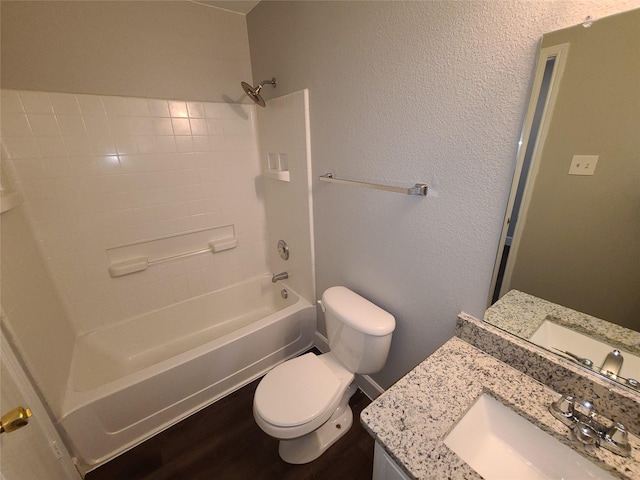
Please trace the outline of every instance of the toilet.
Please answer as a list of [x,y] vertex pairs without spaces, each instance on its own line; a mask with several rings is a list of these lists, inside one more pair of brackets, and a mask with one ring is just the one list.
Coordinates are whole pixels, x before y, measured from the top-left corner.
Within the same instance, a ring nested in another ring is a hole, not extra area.
[[255,392],[253,408],[255,421],[263,431],[279,440],[279,455],[285,462],[293,464],[305,464],[316,459],[350,429],[354,417],[348,402],[357,389],[354,382],[355,374],[370,374],[380,371],[386,363],[395,322],[392,315],[354,292],[342,286],[334,286],[325,291],[320,302],[325,318],[330,351],[321,355],[308,353],[287,361],[272,369],[260,382]]

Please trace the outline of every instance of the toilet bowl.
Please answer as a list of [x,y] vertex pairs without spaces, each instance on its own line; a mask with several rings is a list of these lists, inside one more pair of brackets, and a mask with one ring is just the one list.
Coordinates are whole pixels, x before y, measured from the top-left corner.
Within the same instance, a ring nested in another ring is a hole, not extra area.
[[255,392],[253,411],[256,422],[264,432],[275,438],[280,439],[279,454],[284,461],[294,464],[307,463],[317,458],[349,430],[353,422],[353,415],[348,403],[357,389],[353,382],[356,373],[372,373],[382,368],[388,354],[392,331],[395,327],[395,319],[388,313],[344,287],[332,287],[325,292],[321,302],[325,315],[331,352],[320,355],[309,353],[285,362],[271,370],[260,382]]
[[[355,376],[336,361],[331,353],[317,356],[311,352],[281,364],[266,375],[256,390],[254,400],[254,418],[261,429],[271,436],[281,440],[279,451],[280,455],[286,462],[295,464],[308,463],[316,458],[340,438],[342,429],[348,430],[352,423],[352,413],[348,403],[349,399],[355,392],[357,388],[349,388]],[[332,416],[340,421],[329,422]]]

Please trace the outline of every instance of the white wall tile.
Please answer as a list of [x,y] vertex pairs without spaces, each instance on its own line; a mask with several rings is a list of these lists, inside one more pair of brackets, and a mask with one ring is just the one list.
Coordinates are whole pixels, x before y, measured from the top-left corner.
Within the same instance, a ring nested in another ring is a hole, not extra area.
[[72,136],[65,136],[63,139],[68,152],[70,156],[90,155],[92,151],[91,148],[91,143],[89,143],[89,138],[85,135],[76,135]]
[[3,137],[3,147],[6,147],[11,158],[16,159],[40,157],[40,155],[35,138],[28,136],[18,136],[16,137],[8,136]]
[[140,153],[146,153],[146,154],[159,152],[159,149],[156,136],[152,135],[140,135],[136,137],[138,149]]
[[24,181],[44,179],[48,178],[47,172],[43,160],[39,158],[34,159],[22,159],[14,161],[14,167],[19,178]]
[[33,133],[36,136],[61,136],[62,134],[58,125],[56,118],[53,114],[28,114],[27,118]]
[[106,115],[106,112],[101,97],[93,95],[78,95],[76,96],[82,115],[87,116],[101,116]]
[[68,153],[71,156],[79,156],[90,155],[92,152],[91,143],[89,142],[89,138],[85,135],[71,135],[69,136],[64,136],[63,139],[65,145]]
[[2,90],[0,100],[3,112],[20,113],[24,113],[24,109],[21,102],[17,91],[9,90]]
[[187,103],[185,102],[173,101],[169,101],[169,108],[171,117],[182,118],[187,118],[188,114]]
[[91,146],[91,150],[94,155],[113,155],[117,154],[117,150],[115,144],[115,142],[110,133],[104,132],[105,133],[97,133],[89,134],[89,142]]
[[87,133],[82,116],[78,114],[79,115],[63,114],[57,114],[56,116],[57,122],[63,136],[75,136],[86,135]]
[[158,117],[152,119],[153,124],[153,128],[156,135],[162,135],[169,136],[174,134],[172,123],[170,118],[156,118]]
[[205,117],[205,113],[203,104],[198,102],[187,102],[188,113],[190,118],[203,118]]
[[223,121],[222,119],[216,119],[218,118],[214,119],[206,119],[207,123],[208,131],[209,135],[222,135],[224,134],[224,130]]
[[117,152],[120,155],[127,155],[139,153],[140,151],[138,146],[137,137],[130,135],[122,135],[120,136],[114,135],[114,140]]
[[135,117],[136,116],[150,116],[149,104],[147,99],[139,98],[127,98],[127,102],[129,109],[130,115]]
[[222,112],[221,111],[220,104],[216,103],[204,103],[204,107],[205,113],[206,118],[210,118],[214,119],[223,117],[222,116]]
[[26,91],[21,91],[19,94],[22,104],[26,113],[53,113],[53,107],[50,99],[48,93],[44,92]]
[[49,93],[49,95],[54,111],[56,115],[65,114],[72,114],[76,115],[81,113],[79,104],[75,95],[72,95],[60,93]]
[[190,124],[189,119],[183,118],[173,118],[172,121],[173,131],[175,135],[191,135],[191,128]]
[[94,115],[84,114],[83,119],[85,126],[87,132],[89,136],[111,136],[111,131],[108,119],[105,115]]
[[148,99],[148,105],[151,116],[156,117],[170,117],[170,113],[168,103],[166,100]]
[[250,135],[252,131],[252,123],[245,120],[234,118],[225,118],[223,121],[223,127],[225,135]]
[[119,159],[117,155],[109,155],[111,156],[96,157],[96,161],[101,174],[104,175],[110,175],[122,173],[120,164]]
[[133,133],[136,135],[152,135],[156,134],[153,121],[151,117],[132,117],[131,121],[133,129]]
[[25,114],[9,112],[3,110],[1,113],[2,131],[2,136],[31,136],[32,132]]
[[114,97],[103,97],[103,102],[106,112],[108,116],[129,116],[129,110],[126,99],[122,97]]
[[43,157],[59,157],[67,155],[67,151],[62,137],[36,137],[36,141],[38,148],[40,152]]
[[208,135],[207,120],[200,118],[196,119],[192,118],[191,120],[190,118],[191,134],[200,136],[203,135]]
[[177,152],[177,147],[173,136],[157,136],[157,143],[158,153],[170,153]]
[[133,130],[132,117],[126,116],[117,116],[115,117],[108,117],[111,131],[114,136],[128,136],[134,134]]
[[181,153],[189,153],[194,152],[194,147],[193,140],[191,136],[178,136],[174,138],[176,142],[177,151]]
[[[14,134],[1,140],[9,153],[19,189],[25,194],[25,208],[59,289],[63,294],[77,332],[81,332],[206,292],[266,271],[266,248],[254,248],[264,237],[265,214],[262,199],[255,193],[254,178],[260,174],[251,108],[231,108],[222,104],[182,101],[34,92],[24,92],[28,115],[21,114],[23,92],[2,91],[3,98],[14,107],[3,111],[3,134]],[[106,249],[133,242],[234,222],[240,231],[254,243],[246,241],[223,259],[210,255],[192,257],[186,271],[184,261],[172,262],[135,275],[113,279],[108,276]],[[237,134],[230,140],[223,135],[225,120]],[[30,126],[27,116],[34,119]]]
[[194,152],[206,152],[210,151],[211,147],[210,146],[209,137],[205,136],[193,136],[193,148]]

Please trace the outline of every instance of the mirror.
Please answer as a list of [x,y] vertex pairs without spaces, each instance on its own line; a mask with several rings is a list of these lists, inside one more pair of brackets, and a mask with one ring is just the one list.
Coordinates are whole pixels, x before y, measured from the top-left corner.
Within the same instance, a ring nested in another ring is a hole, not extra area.
[[[638,9],[547,34],[543,37],[530,104],[522,134],[517,167],[492,282],[490,307],[485,316],[485,320],[636,390],[640,373],[640,13]],[[623,353],[615,358],[610,356],[616,349]],[[613,364],[622,359],[621,369]]]

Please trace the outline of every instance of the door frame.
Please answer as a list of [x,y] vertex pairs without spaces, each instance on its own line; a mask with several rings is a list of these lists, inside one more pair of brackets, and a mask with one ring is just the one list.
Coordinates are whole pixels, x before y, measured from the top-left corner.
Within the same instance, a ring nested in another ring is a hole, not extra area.
[[[502,229],[488,297],[487,307],[492,306],[495,289],[500,288],[499,298],[509,291],[515,262],[517,256],[521,234],[524,227],[536,177],[539,169],[542,152],[549,128],[569,52],[569,42],[548,47],[541,48],[537,61],[531,95],[520,138],[513,180]],[[524,173],[527,174],[521,202],[504,272],[500,285],[497,284],[499,277],[501,262],[507,243],[507,236],[511,221],[514,215],[514,206],[519,184]],[[553,58],[555,61],[539,125],[538,133],[535,138],[531,137],[537,105],[540,97],[543,79],[547,62]],[[535,141],[530,160],[528,172],[523,172],[528,144]]]
[[[51,455],[57,459],[63,473],[71,480],[82,480],[82,476],[76,467],[75,463],[57,430],[46,408],[27,375],[24,368],[7,337],[6,330],[4,324],[0,330],[0,348],[1,356],[0,360],[6,368],[24,400],[25,404],[32,412],[31,422],[37,422],[46,442],[51,449]],[[4,479],[0,471],[0,480]],[[5,319],[1,318],[3,323]]]

